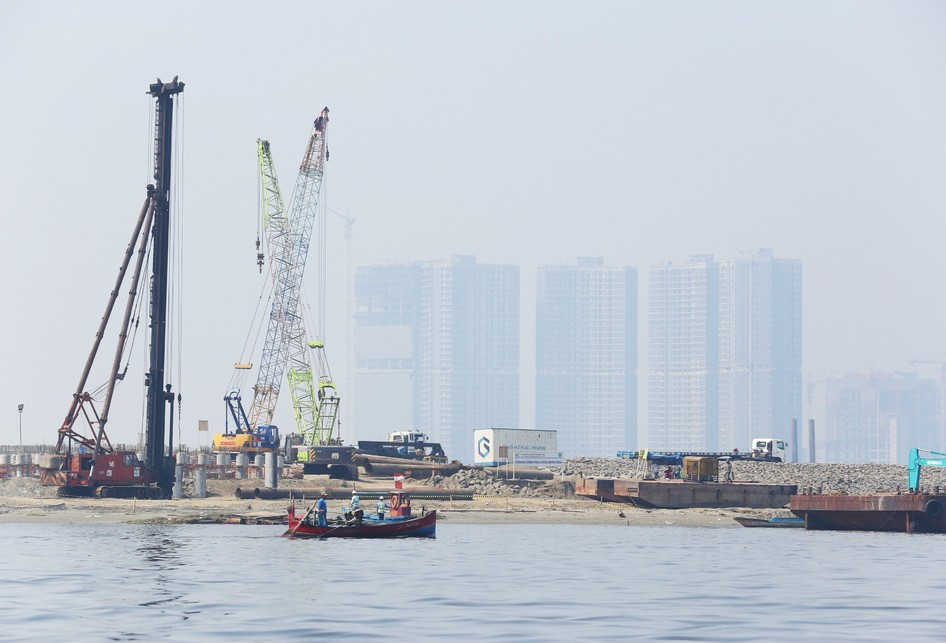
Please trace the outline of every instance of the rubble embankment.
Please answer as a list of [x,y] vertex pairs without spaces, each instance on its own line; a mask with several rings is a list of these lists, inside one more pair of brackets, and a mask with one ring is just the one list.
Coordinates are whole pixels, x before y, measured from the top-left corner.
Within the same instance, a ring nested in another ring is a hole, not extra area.
[[[907,467],[901,465],[759,462],[738,460],[732,462],[735,481],[748,481],[769,484],[782,484],[797,485],[800,491],[808,488],[825,493],[841,493],[851,495],[864,495],[882,492],[893,492],[906,490],[908,486]],[[563,467],[555,470],[556,474],[601,478],[634,478],[638,472],[638,461],[612,458],[577,458],[565,461]],[[921,473],[921,487],[925,489],[946,489],[946,468],[925,467]]]
[[[529,479],[530,470],[520,468],[512,480],[507,472],[485,469],[464,469],[451,476],[434,476],[420,480],[410,480],[408,484],[466,491],[478,496],[493,497],[546,498],[575,498],[574,478],[638,478],[641,471],[636,460],[582,457],[566,460],[562,466],[544,472],[555,476],[550,480]],[[906,466],[899,465],[802,463],[786,463],[733,461],[733,472],[735,481],[797,485],[800,491],[810,489],[824,493],[841,493],[852,495],[905,491],[908,485]],[[57,498],[57,488],[40,486],[35,478],[0,478],[0,497]],[[946,468],[927,467],[922,470],[921,486],[928,491],[938,487],[946,491]],[[232,494],[231,486],[241,481],[208,480],[210,495],[228,497]],[[307,481],[285,481],[288,486],[311,484]]]

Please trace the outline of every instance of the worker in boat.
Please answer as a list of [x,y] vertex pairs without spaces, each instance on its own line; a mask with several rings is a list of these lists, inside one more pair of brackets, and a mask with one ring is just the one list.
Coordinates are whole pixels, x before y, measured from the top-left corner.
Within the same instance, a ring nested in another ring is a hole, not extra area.
[[383,495],[378,497],[377,510],[378,519],[383,520],[386,513],[387,508],[387,504]]
[[356,490],[353,490],[351,500],[351,511],[354,517],[355,521],[359,523],[362,522],[363,516],[364,514],[362,509],[360,506],[360,500]]
[[317,523],[319,527],[327,527],[327,493],[323,491],[320,498],[316,503]]
[[354,520],[354,516],[349,506],[347,505],[342,507],[342,514],[341,518],[347,524],[351,524]]

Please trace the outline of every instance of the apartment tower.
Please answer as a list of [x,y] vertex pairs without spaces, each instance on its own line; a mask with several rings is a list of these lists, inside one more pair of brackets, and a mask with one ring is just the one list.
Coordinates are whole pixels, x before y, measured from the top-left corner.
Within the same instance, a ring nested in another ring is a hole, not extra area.
[[685,265],[666,264],[652,268],[649,273],[649,405],[648,446],[653,449],[724,450],[749,448],[750,440],[756,437],[788,438],[793,419],[801,419],[801,370],[802,326],[801,315],[802,272],[800,260],[774,258],[770,249],[728,261],[717,261],[710,255],[693,256]]
[[366,438],[380,439],[389,431],[410,427],[427,433],[433,441],[441,441],[449,457],[472,462],[474,428],[519,426],[519,270],[517,266],[480,264],[468,255],[445,260],[359,267],[355,280],[356,316],[356,346],[357,434]]
[[613,457],[616,451],[637,448],[637,273],[635,268],[605,266],[602,258],[579,258],[577,264],[541,267],[537,275],[536,353],[536,425],[538,429],[558,431],[558,444],[566,457],[579,456]]

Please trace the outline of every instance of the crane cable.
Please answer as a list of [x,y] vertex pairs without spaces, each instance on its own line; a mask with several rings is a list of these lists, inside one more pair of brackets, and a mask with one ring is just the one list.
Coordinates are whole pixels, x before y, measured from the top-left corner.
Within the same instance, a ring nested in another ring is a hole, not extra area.
[[[155,180],[154,175],[155,115],[153,99],[149,96],[145,101],[148,112],[148,135],[147,156],[145,166],[146,185],[152,185]],[[148,395],[141,396],[141,402],[138,441],[138,449],[143,451],[145,447],[145,439],[144,434],[147,418]],[[135,326],[137,332],[140,311],[146,303],[150,304],[150,288],[143,288],[142,284],[151,280],[141,280],[138,293],[135,298],[138,309]],[[153,238],[150,230],[144,230],[143,234],[148,235],[147,252],[144,265],[149,265],[151,261],[152,242]],[[143,342],[142,347],[141,363],[145,365],[146,371],[149,358],[147,342]],[[131,360],[132,347],[128,348],[128,364]]]
[[[177,108],[177,125],[172,132],[176,139],[174,149],[175,186],[177,186],[174,197],[176,218],[178,225],[174,226],[174,262],[176,279],[173,283],[175,296],[171,300],[175,304],[177,340],[171,351],[171,365],[177,365],[177,374],[178,448],[182,443],[182,417],[181,392],[183,388],[184,307],[184,229],[185,224],[184,193],[184,125],[183,94],[175,94],[174,98]],[[176,349],[176,363],[173,357]]]
[[324,181],[324,172],[323,174],[323,182],[321,188],[321,194],[319,204],[319,215],[320,227],[319,225],[318,262],[319,271],[318,280],[318,322],[319,320],[318,333],[324,342],[325,328],[326,277],[327,257],[327,213],[326,209],[327,195],[327,188]]
[[[274,293],[274,288],[272,284],[272,263],[267,266],[266,278],[262,281],[262,285],[237,364],[244,364],[256,354],[256,347],[259,342],[264,327],[263,318],[260,313],[264,308],[262,304],[264,294],[267,294],[265,309],[268,309]],[[257,211],[256,215],[257,231],[256,247],[257,255],[257,264],[261,274],[264,261],[264,254],[262,246],[264,241],[263,206],[263,188],[260,180],[256,181],[257,189]],[[249,369],[234,368],[228,388],[228,393],[235,388],[243,389]]]
[[327,236],[326,189],[323,178],[321,189],[321,195],[318,206],[319,210],[318,223],[318,241],[316,245],[317,289],[316,304],[317,310],[314,317],[311,310],[311,300],[303,283],[300,287],[303,313],[304,317],[304,327],[311,339],[325,341],[325,313],[327,268]]
[[[265,315],[261,315],[261,311],[269,309],[273,294],[272,278],[271,271],[271,265],[267,270],[266,277],[263,281],[250,324],[243,345],[238,362],[243,363],[256,354],[256,348],[263,332]],[[242,388],[247,374],[247,369],[235,369],[227,391],[237,388]],[[264,305],[264,295],[266,295]]]

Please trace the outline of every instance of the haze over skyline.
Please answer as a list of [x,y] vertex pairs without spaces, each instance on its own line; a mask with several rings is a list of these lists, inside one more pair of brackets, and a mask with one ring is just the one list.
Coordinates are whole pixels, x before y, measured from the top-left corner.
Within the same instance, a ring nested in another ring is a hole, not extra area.
[[[23,442],[53,442],[86,358],[150,178],[150,83],[177,75],[186,85],[179,124],[183,144],[178,195],[184,209],[183,361],[167,378],[184,397],[180,419],[184,441],[197,444],[197,419],[210,419],[212,433],[223,429],[223,396],[242,347],[262,282],[254,260],[257,228],[256,138],[268,138],[287,200],[312,122],[324,105],[331,109],[323,202],[354,218],[351,265],[472,255],[481,263],[519,264],[522,302],[521,426],[534,427],[535,276],[537,267],[601,256],[607,265],[637,267],[640,277],[639,326],[646,329],[646,272],[653,265],[709,253],[722,260],[764,248],[803,264],[803,371],[811,382],[842,372],[913,370],[910,360],[946,360],[943,238],[946,231],[946,6],[938,2],[478,3],[166,3],[154,13],[135,3],[13,2],[0,4],[0,69],[7,89],[0,111],[7,147],[0,159],[0,203],[7,242],[0,256],[0,291],[9,310],[0,322],[6,363],[0,378],[0,444],[17,441],[17,403],[24,403]],[[346,399],[346,244],[341,217],[328,219],[326,346],[339,392]],[[118,391],[108,430],[113,442],[134,442],[140,429],[144,389],[133,373]],[[103,380],[114,346],[105,341],[92,380]],[[647,386],[646,332],[640,332],[639,380]],[[319,267],[310,255],[306,291],[315,294]],[[291,426],[288,399],[280,402],[277,424]],[[920,374],[936,378],[940,364],[924,364]]]

